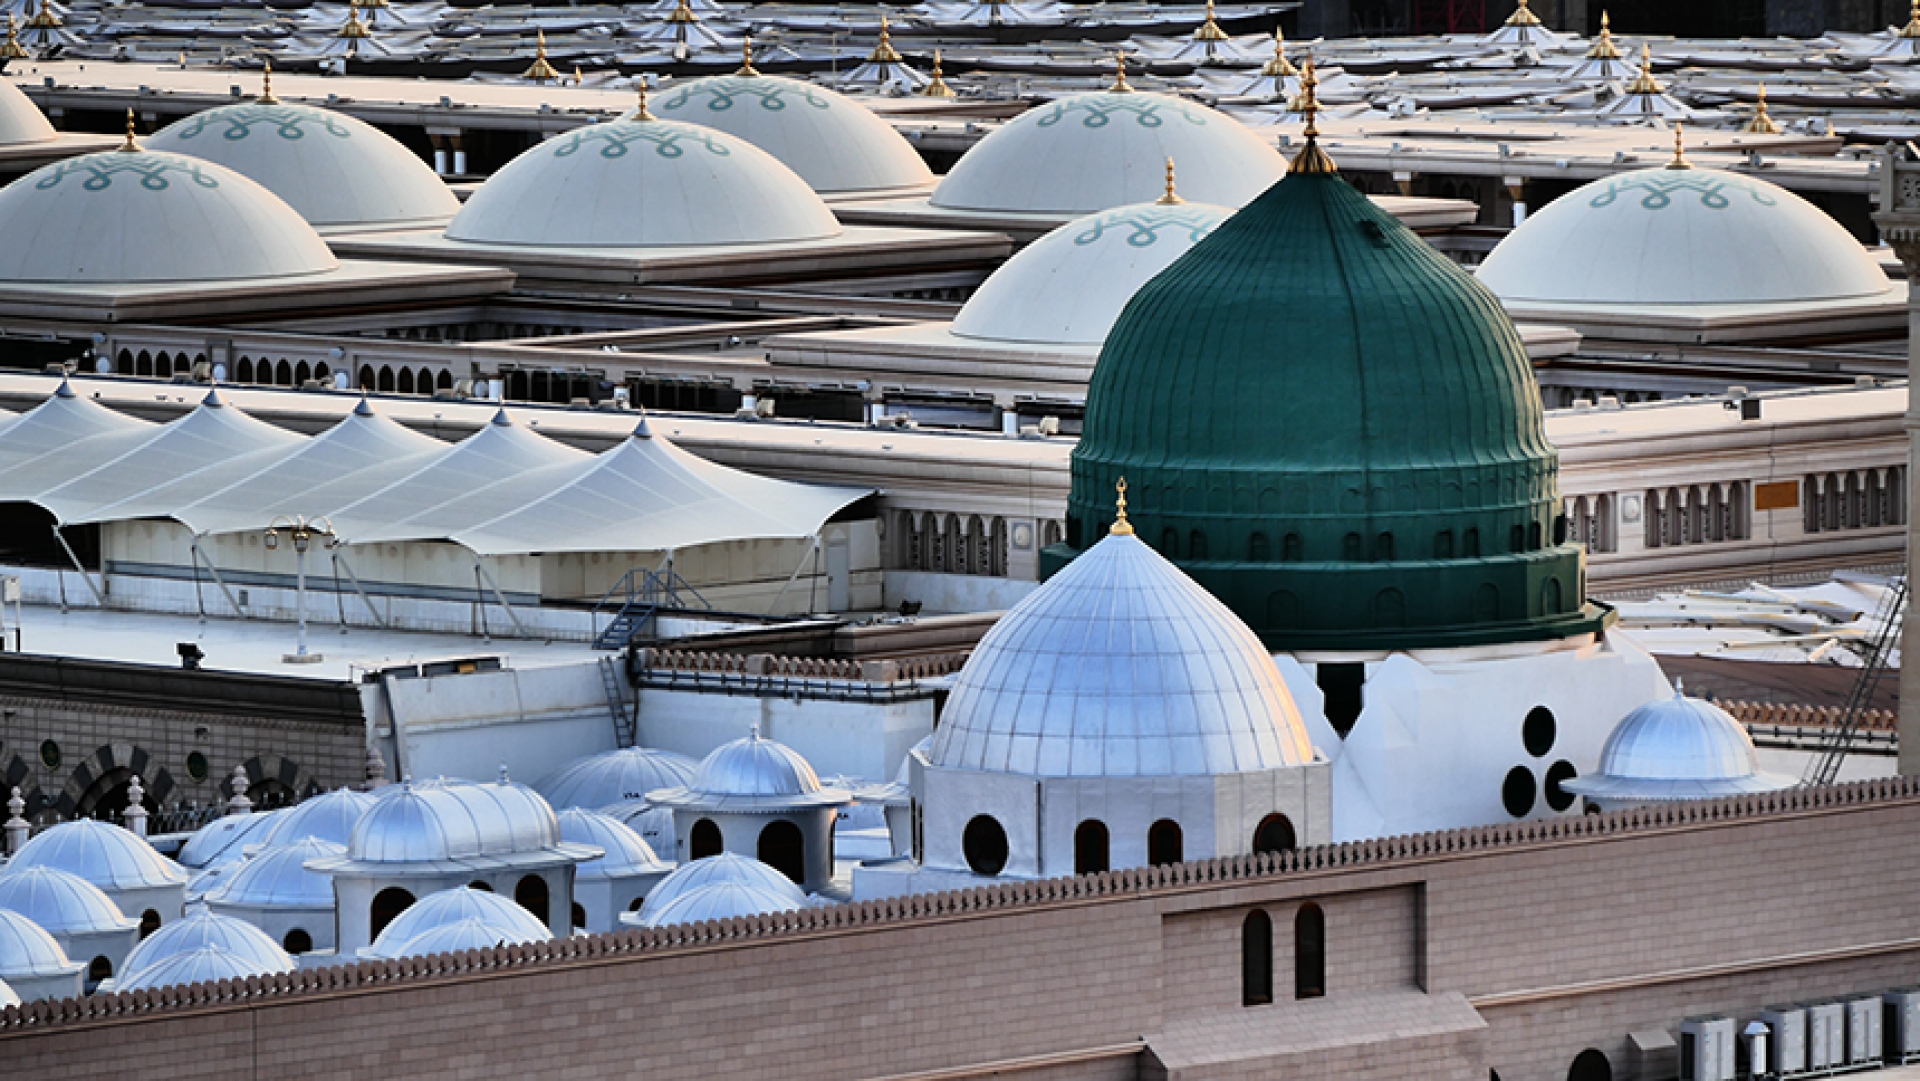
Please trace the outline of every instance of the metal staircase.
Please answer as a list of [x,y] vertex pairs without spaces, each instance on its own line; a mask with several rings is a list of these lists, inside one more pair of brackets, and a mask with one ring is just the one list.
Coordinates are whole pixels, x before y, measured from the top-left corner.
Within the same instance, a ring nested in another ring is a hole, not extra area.
[[1817,754],[1809,763],[1802,777],[1803,785],[1828,785],[1834,782],[1844,759],[1858,738],[1861,721],[1881,678],[1888,670],[1890,657],[1898,642],[1908,590],[1908,578],[1904,574],[1894,579],[1876,614],[1877,624],[1862,668],[1845,704],[1838,722],[1822,742]]
[[660,572],[636,568],[628,571],[601,599],[592,611],[593,626],[598,627],[603,616],[611,615],[607,625],[596,633],[594,644],[595,649],[611,651],[623,649],[645,631],[662,609],[711,609],[711,605],[688,583],[669,567]]
[[630,712],[621,683],[619,669],[614,658],[610,656],[603,656],[598,659],[611,719],[613,723],[617,747],[623,749],[635,746],[637,739],[637,700]]

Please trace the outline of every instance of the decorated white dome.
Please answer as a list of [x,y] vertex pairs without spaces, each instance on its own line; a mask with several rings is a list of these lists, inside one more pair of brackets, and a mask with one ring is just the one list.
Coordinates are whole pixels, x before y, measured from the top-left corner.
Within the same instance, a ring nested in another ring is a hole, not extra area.
[[564,840],[600,848],[606,853],[601,857],[578,864],[575,873],[576,881],[625,877],[637,873],[663,872],[667,869],[644,839],[631,828],[616,818],[579,808],[570,808],[559,813],[560,830]]
[[302,276],[336,270],[337,263],[328,247],[298,213],[261,185],[223,166],[179,154],[124,149],[79,156],[44,166],[0,189],[0,277],[0,281],[115,283],[218,281]]
[[467,201],[445,232],[450,240],[482,244],[584,248],[686,246],[816,240],[839,235],[842,226],[805,181],[765,151],[719,131],[682,122],[656,119],[595,124],[553,137],[521,154],[484,183]]
[[621,922],[630,926],[651,927],[747,917],[801,909],[807,906],[804,901],[753,885],[729,882],[710,885],[680,893],[667,903],[657,906],[645,905],[640,912],[621,914]]
[[397,140],[355,117],[323,109],[274,101],[255,101],[221,106],[193,114],[162,129],[146,141],[150,149],[192,156],[216,163],[252,179],[274,193],[314,226],[439,224],[448,220],[460,209],[458,199],[424,162]]
[[956,678],[928,756],[940,767],[1054,777],[1212,775],[1303,765],[1314,757],[1297,708],[1266,647],[1231,610],[1131,533],[1106,536],[1015,606],[986,633]]
[[25,915],[6,908],[0,908],[0,978],[25,979],[73,974],[85,966],[70,960],[50,933]]
[[171,955],[132,974],[114,986],[119,993],[169,986],[209,983],[225,980],[243,980],[248,977],[295,971],[295,964],[283,954],[280,963],[269,965],[211,944]]
[[746,811],[842,804],[852,799],[844,789],[823,787],[807,759],[786,745],[760,735],[757,724],[749,736],[719,746],[701,762],[692,780],[683,787],[649,792],[648,801],[664,806]]
[[1795,779],[1760,771],[1754,743],[1743,725],[1713,703],[1683,696],[1677,689],[1675,694],[1638,707],[1613,728],[1602,750],[1597,774],[1560,782],[1564,790],[1606,801],[1636,802],[1698,799],[1782,789],[1796,785]]
[[141,971],[173,956],[212,946],[230,952],[257,966],[259,971],[280,971],[290,961],[287,953],[264,932],[243,920],[218,914],[196,905],[189,909],[183,918],[167,924],[139,943],[122,963],[120,970],[127,980],[136,979]]
[[528,911],[510,899],[483,890],[462,887],[434,893],[421,899],[394,918],[363,953],[380,957],[403,956],[402,947],[430,930],[468,920],[475,920],[493,927],[503,941],[519,943],[544,940],[552,937],[550,931]]
[[795,909],[807,903],[804,892],[782,873],[759,861],[733,853],[722,853],[683,864],[655,885],[632,920],[622,920],[652,927],[648,920],[683,895],[717,885],[733,885],[747,887],[783,898]]
[[1661,167],[1626,172],[1585,184],[1533,213],[1495,248],[1478,269],[1479,280],[1505,301],[1655,305],[1796,302],[1882,295],[1894,286],[1860,242],[1824,212],[1797,195],[1764,180],[1714,169]]
[[1154,202],[1125,206],[1085,216],[1056,229],[1014,255],[978,288],[952,322],[951,332],[962,337],[1015,342],[1100,345],[1130,298],[1149,280],[1209,234],[1233,211],[1207,204]]
[[178,860],[183,866],[194,869],[210,869],[224,863],[243,859],[247,845],[261,842],[287,810],[225,815],[212,821],[194,832],[180,849]]
[[703,125],[739,137],[779,159],[818,192],[827,193],[899,189],[932,183],[933,175],[919,155],[900,133],[865,107],[832,90],[793,79],[761,74],[730,74],[670,83],[649,100],[650,110],[662,118]]
[[90,819],[79,819],[54,825],[29,840],[6,866],[8,871],[42,867],[69,872],[105,890],[123,890],[182,885],[189,879],[184,869],[159,854],[147,841],[120,826]]
[[557,809],[576,807],[596,809],[627,801],[644,799],[646,792],[688,784],[699,762],[685,755],[640,747],[613,750],[578,759],[537,782],[534,787]]
[[216,908],[229,905],[251,908],[296,908],[301,909],[334,908],[335,898],[331,876],[307,868],[306,863],[346,855],[346,846],[312,837],[279,845],[270,845],[230,870],[225,881],[204,894],[204,901]]
[[371,793],[343,788],[313,796],[281,812],[266,832],[261,835],[260,844],[264,846],[286,845],[302,839],[313,838],[343,845],[349,840],[353,828],[361,816],[378,802],[378,798]]
[[518,784],[431,784],[403,785],[400,792],[379,801],[356,822],[347,845],[349,860],[384,863],[429,863],[483,856],[497,857],[554,848],[560,845],[557,820],[548,804],[533,790]]
[[1182,195],[1197,202],[1236,209],[1246,204],[1286,174],[1287,162],[1274,147],[1233,118],[1205,106],[1166,94],[1110,90],[1069,96],[1030,109],[981,140],[956,163],[930,197],[933,206],[962,210],[1031,213],[1086,213],[1149,201],[1162,194],[1166,161],[1171,158],[1182,173]]
[[94,885],[68,872],[45,867],[19,867],[9,864],[0,874],[0,907],[20,914],[56,937],[134,929],[139,922],[125,916],[107,895]]
[[57,132],[30,99],[9,81],[0,80],[0,146],[12,146],[54,141],[57,137]]

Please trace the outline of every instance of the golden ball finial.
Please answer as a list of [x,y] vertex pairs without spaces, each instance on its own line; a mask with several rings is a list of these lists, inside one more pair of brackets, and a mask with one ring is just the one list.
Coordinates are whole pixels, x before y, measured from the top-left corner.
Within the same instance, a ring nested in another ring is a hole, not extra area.
[[18,17],[9,12],[6,40],[0,47],[0,59],[28,59],[31,55],[18,41]]
[[1303,64],[1300,77],[1301,93],[1293,104],[1293,110],[1305,115],[1306,123],[1302,133],[1307,143],[1289,166],[1289,174],[1329,174],[1337,172],[1337,166],[1318,144],[1317,115],[1321,108],[1317,100],[1318,81],[1313,60],[1310,55]]
[[262,91],[257,100],[261,104],[269,105],[278,104],[279,100],[274,94],[272,86],[272,74],[271,59],[267,58],[263,65],[263,72]]
[[1779,126],[1769,115],[1767,108],[1765,82],[1758,84],[1755,113],[1740,129],[1743,133],[1776,135],[1781,133]]
[[1261,68],[1261,75],[1267,77],[1277,77],[1298,76],[1298,70],[1288,61],[1285,51],[1285,43],[1283,31],[1276,26],[1274,33],[1274,45],[1272,58]]
[[1676,123],[1674,129],[1674,158],[1664,167],[1671,170],[1684,170],[1693,168],[1691,164],[1685,157],[1684,150],[1684,135],[1683,124]]
[[119,151],[125,153],[138,153],[143,151],[137,140],[137,129],[135,111],[131,108],[126,109],[125,140]]
[[1110,534],[1117,536],[1132,536],[1135,530],[1128,519],[1126,494],[1128,487],[1126,479],[1122,476],[1116,483],[1116,519],[1110,528]]
[[954,98],[957,94],[944,82],[943,71],[943,58],[941,50],[935,49],[930,82],[920,90],[919,95],[938,98]]
[[1165,164],[1165,184],[1164,193],[1156,202],[1160,205],[1181,205],[1186,201],[1177,194],[1176,183],[1175,163],[1173,157],[1167,157]]
[[1109,93],[1132,93],[1133,89],[1127,81],[1126,72],[1126,50],[1116,50],[1115,57],[1115,79],[1108,89]]
[[636,76],[635,80],[638,102],[636,112],[632,119],[636,121],[651,121],[656,119],[650,112],[648,108],[648,94],[649,90],[646,75]]
[[522,77],[534,81],[559,80],[559,72],[549,62],[546,42],[543,28],[537,28],[536,57],[528,69],[523,73]]
[[752,77],[760,74],[753,64],[753,46],[751,32],[743,34],[742,41],[742,65],[736,72],[736,76]]

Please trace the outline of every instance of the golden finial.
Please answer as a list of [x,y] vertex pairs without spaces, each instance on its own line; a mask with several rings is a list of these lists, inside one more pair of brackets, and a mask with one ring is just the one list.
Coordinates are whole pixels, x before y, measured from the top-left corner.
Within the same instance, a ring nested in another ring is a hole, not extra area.
[[1134,529],[1128,518],[1126,493],[1128,488],[1126,478],[1120,477],[1116,485],[1116,519],[1110,528],[1110,534],[1117,536],[1130,536],[1134,534]]
[[349,0],[349,19],[342,26],[337,36],[344,39],[361,39],[370,37],[367,27],[360,19],[360,7],[359,0]]
[[1294,104],[1294,111],[1301,113],[1307,118],[1303,133],[1306,144],[1293,160],[1289,168],[1289,174],[1331,174],[1337,172],[1337,166],[1318,144],[1317,114],[1320,110],[1316,92],[1318,82],[1311,56],[1304,62],[1300,78],[1301,92]]
[[1683,127],[1682,123],[1676,123],[1674,129],[1674,157],[1664,168],[1672,170],[1684,170],[1693,168],[1691,164],[1684,156],[1684,138]]
[[1125,64],[1127,53],[1123,48],[1115,53],[1115,79],[1108,89],[1109,93],[1130,93],[1134,91],[1127,81]]
[[573,71],[573,80],[575,85],[579,86],[584,84],[584,76],[577,62]]
[[523,78],[536,81],[557,80],[560,73],[548,62],[547,46],[543,28],[537,29],[536,56],[533,63],[523,74]]
[[1274,34],[1274,46],[1273,57],[1261,68],[1261,75],[1267,77],[1279,77],[1296,76],[1300,73],[1287,59],[1285,53],[1285,44],[1282,30],[1276,27]]
[[8,19],[7,35],[4,45],[0,45],[0,59],[31,59],[31,54],[19,43],[17,34],[18,22],[17,16],[9,12]]
[[870,62],[881,64],[894,64],[903,63],[904,59],[892,45],[889,20],[887,14],[882,13],[878,40],[876,46],[868,58]]
[[138,153],[143,151],[137,140],[137,130],[135,112],[130,107],[126,112],[126,122],[125,141],[118,151],[125,153]]
[[687,0],[678,0],[674,9],[667,15],[667,20],[670,24],[679,23],[689,24],[699,22],[699,17],[693,12]]
[[736,76],[751,77],[761,75],[753,65],[753,45],[751,33],[744,33],[742,39],[742,66],[735,72]]
[[263,74],[262,91],[256,100],[259,104],[268,105],[279,104],[279,99],[274,95],[272,85],[272,70],[270,57],[263,64]]
[[920,95],[939,98],[953,98],[957,94],[944,82],[941,50],[936,49],[934,56],[930,83],[919,91]]
[[1640,70],[1626,88],[1628,93],[1640,95],[1656,95],[1663,92],[1663,88],[1652,75],[1650,52],[1650,46],[1643,42]]
[[1193,41],[1211,41],[1216,42],[1229,40],[1229,36],[1218,26],[1215,16],[1215,5],[1214,0],[1207,0],[1206,7],[1206,16],[1200,27],[1194,32]]
[[656,119],[650,112],[648,108],[648,95],[649,89],[645,75],[639,75],[635,79],[638,101],[638,106],[631,120],[638,121],[651,121]]
[[1755,114],[1739,129],[1744,133],[1776,135],[1782,133],[1780,128],[1767,111],[1765,83],[1758,84]]
[[1910,7],[1910,18],[1907,24],[1898,31],[1896,36],[1902,38],[1920,38],[1920,0],[1912,0]]
[[1177,194],[1176,185],[1175,163],[1173,157],[1167,157],[1165,164],[1165,183],[1164,194],[1156,202],[1160,205],[1180,205],[1186,201]]
[[37,29],[44,30],[61,28],[63,24],[58,15],[52,10],[50,0],[41,0],[34,14],[27,20],[26,25],[29,29]]
[[1611,34],[1608,13],[1603,11],[1599,33],[1586,55],[1591,59],[1622,59],[1623,56],[1613,41]]
[[1521,26],[1534,27],[1541,26],[1541,20],[1530,9],[1529,0],[1519,0],[1516,9],[1504,23],[1508,26]]

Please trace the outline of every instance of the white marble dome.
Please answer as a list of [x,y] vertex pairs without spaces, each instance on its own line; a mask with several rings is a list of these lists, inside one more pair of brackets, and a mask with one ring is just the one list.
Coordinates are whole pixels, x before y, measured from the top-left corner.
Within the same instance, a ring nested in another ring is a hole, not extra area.
[[353,828],[361,816],[378,802],[378,797],[370,793],[342,788],[312,796],[296,805],[277,813],[277,818],[261,836],[259,843],[264,847],[284,845],[303,839],[312,838],[343,845],[349,840]]
[[818,193],[885,191],[929,185],[935,178],[919,154],[895,128],[862,105],[830,89],[780,76],[731,74],[671,82],[657,91],[649,103],[650,110],[661,118],[703,125],[741,138],[786,164]]
[[243,980],[248,977],[295,971],[295,964],[284,956],[280,964],[271,966],[214,945],[208,945],[170,955],[132,974],[114,986],[119,993],[169,986],[209,983],[225,980]]
[[0,908],[0,979],[39,979],[76,973],[85,966],[79,962],[70,961],[58,943],[49,932],[27,916],[7,908]]
[[641,747],[630,747],[599,753],[576,760],[535,783],[535,787],[556,810],[577,807],[593,809],[644,798],[649,791],[688,784],[698,766],[697,761],[685,755]]
[[553,936],[546,926],[514,901],[489,892],[468,887],[460,887],[430,894],[409,907],[392,920],[363,952],[371,956],[396,957],[404,955],[403,947],[420,936],[436,928],[474,919],[493,927],[503,941],[518,943],[546,940]]
[[79,156],[43,166],[0,189],[0,273],[0,282],[119,283],[222,281],[297,277],[335,270],[338,264],[325,243],[299,214],[263,186],[223,166],[184,155],[143,150],[118,150]]
[[616,818],[579,808],[570,808],[559,813],[560,830],[564,840],[603,849],[605,855],[576,865],[575,881],[624,877],[637,873],[658,872],[668,870],[644,839],[630,827]]
[[287,809],[273,811],[223,815],[195,831],[182,846],[177,861],[185,867],[198,870],[211,869],[221,864],[242,859],[249,844],[261,843]]
[[658,906],[646,905],[639,913],[622,913],[621,922],[630,926],[650,927],[739,918],[803,909],[806,902],[750,884],[728,882],[705,886],[680,893],[667,903]]
[[552,138],[524,152],[493,175],[468,200],[445,231],[448,239],[467,243],[537,247],[618,248],[770,243],[826,239],[842,232],[837,219],[805,181],[766,152],[734,136],[691,124],[659,119],[593,124]]
[[177,121],[146,139],[150,150],[188,155],[218,164],[253,179],[286,202],[310,224],[319,227],[364,226],[403,227],[446,223],[459,209],[459,201],[429,166],[396,139],[356,118],[328,110],[290,103],[253,101],[214,107]]
[[0,146],[14,146],[50,142],[57,138],[57,132],[31,100],[10,81],[0,80]]
[[379,800],[354,826],[347,847],[348,860],[371,863],[430,863],[540,851],[561,846],[557,821],[549,805],[534,791],[519,784],[405,784],[397,794]]
[[1136,536],[1108,535],[1012,608],[985,635],[957,676],[929,753],[939,767],[1050,777],[1177,776],[1215,775],[1304,765],[1314,758],[1298,709],[1267,649],[1235,614]]
[[230,952],[259,967],[259,971],[279,971],[290,962],[287,953],[263,931],[240,919],[217,914],[201,906],[193,906],[182,919],[165,925],[137,945],[122,963],[121,968],[127,979],[134,979],[143,970],[174,956],[211,946]]
[[1478,279],[1503,300],[1550,303],[1654,305],[1779,303],[1879,296],[1895,287],[1860,242],[1824,212],[1797,195],[1764,180],[1714,169],[1661,167],[1631,171],[1591,182],[1539,209],[1502,241],[1478,268]]
[[45,867],[19,867],[9,864],[0,874],[0,907],[20,914],[56,937],[136,929],[139,921],[126,917],[100,888],[68,872]]
[[204,893],[203,900],[217,909],[224,904],[251,908],[332,908],[336,902],[331,876],[307,868],[309,862],[345,856],[346,846],[314,837],[307,837],[284,844],[267,846],[231,870],[222,883]]
[[7,865],[7,872],[39,867],[66,871],[104,890],[127,890],[182,885],[189,877],[180,866],[160,855],[147,841],[121,826],[90,819],[79,819],[54,825],[29,840]]
[[712,810],[750,810],[831,805],[848,802],[852,796],[843,789],[824,787],[805,758],[788,746],[760,735],[757,725],[749,736],[719,746],[702,761],[691,781],[682,787],[648,793],[649,802],[668,807],[700,807]]
[[796,884],[774,868],[757,860],[732,853],[723,853],[682,864],[649,891],[639,912],[623,915],[623,922],[653,927],[648,921],[681,896],[721,884],[747,887],[781,897],[795,909],[806,903],[805,893]]
[[534,936],[504,928],[497,922],[475,918],[466,918],[434,926],[403,942],[382,944],[377,942],[369,952],[381,957],[426,956],[540,941],[550,938],[550,933]]
[[954,319],[950,329],[956,336],[997,341],[1055,344],[1101,344],[1127,302],[1148,281],[1200,241],[1233,212],[1225,208],[1197,203],[1171,204],[1156,202],[1129,205],[1091,214],[1059,227],[1017,253],[984,281]]
[[1287,163],[1278,150],[1235,119],[1200,104],[1162,93],[1106,91],[1072,95],[1030,109],[982,139],[955,164],[932,194],[931,204],[941,208],[990,212],[1083,214],[1153,200],[1163,192],[1166,161],[1171,157],[1180,172],[1182,196],[1197,202],[1233,208],[1244,206],[1286,174]]
[[1795,786],[1794,778],[1760,771],[1754,742],[1743,726],[1715,704],[1683,695],[1677,691],[1674,695],[1647,703],[1628,714],[1608,735],[1596,773],[1560,783],[1565,790],[1609,803],[1624,803],[1698,799],[1777,790]]

